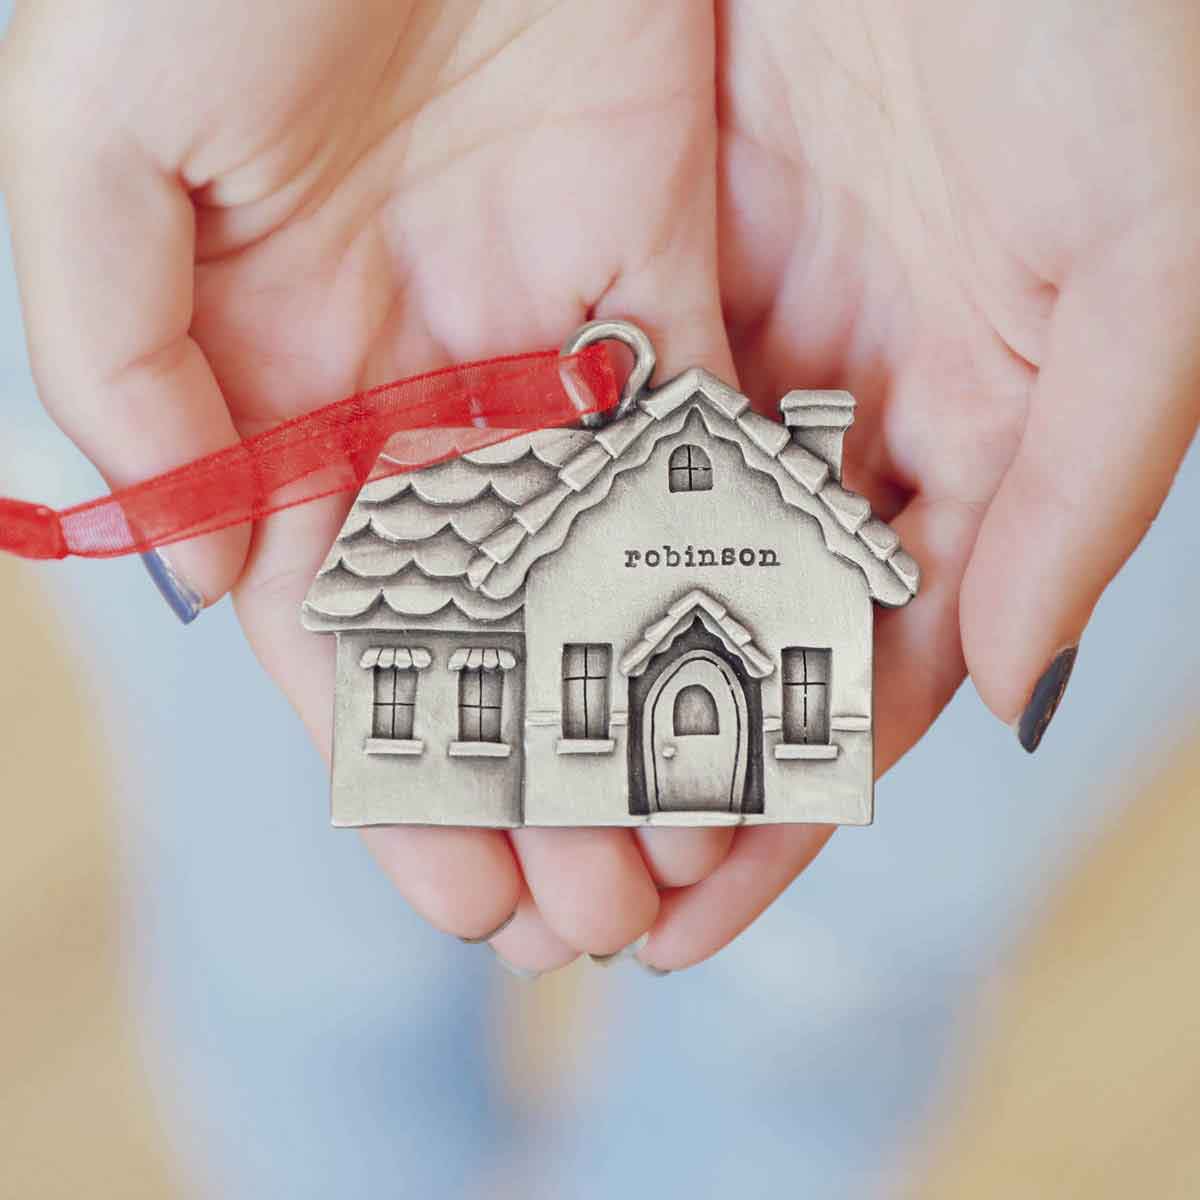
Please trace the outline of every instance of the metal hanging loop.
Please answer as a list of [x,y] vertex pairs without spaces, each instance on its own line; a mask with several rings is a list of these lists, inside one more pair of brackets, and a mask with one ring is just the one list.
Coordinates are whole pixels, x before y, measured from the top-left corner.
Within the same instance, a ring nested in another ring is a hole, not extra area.
[[632,322],[618,320],[598,319],[585,323],[566,340],[561,349],[562,356],[574,355],[591,344],[607,340],[618,340],[633,352],[635,359],[633,367],[623,387],[618,405],[610,412],[589,414],[581,419],[585,427],[597,427],[631,414],[646,390],[656,366],[656,355],[653,345],[645,332]]

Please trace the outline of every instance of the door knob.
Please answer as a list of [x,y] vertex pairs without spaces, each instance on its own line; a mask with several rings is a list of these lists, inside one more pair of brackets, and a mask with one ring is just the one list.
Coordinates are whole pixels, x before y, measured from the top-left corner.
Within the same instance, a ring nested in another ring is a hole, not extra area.
[[664,744],[662,751],[662,755],[664,759],[671,759],[675,757],[677,751],[675,746],[672,744]]

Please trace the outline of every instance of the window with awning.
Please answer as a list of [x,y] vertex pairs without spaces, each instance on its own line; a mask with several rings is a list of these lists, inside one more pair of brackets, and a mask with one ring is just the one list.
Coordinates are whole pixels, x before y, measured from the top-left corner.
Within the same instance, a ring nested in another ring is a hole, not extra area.
[[413,739],[416,704],[418,673],[431,665],[432,657],[429,651],[422,648],[387,646],[373,646],[365,650],[360,660],[360,666],[373,672],[373,699],[372,738],[407,742]]
[[504,694],[504,673],[514,668],[517,662],[515,654],[508,649],[489,647],[471,647],[456,649],[449,658],[448,669],[459,672],[459,741],[466,744],[501,743]]

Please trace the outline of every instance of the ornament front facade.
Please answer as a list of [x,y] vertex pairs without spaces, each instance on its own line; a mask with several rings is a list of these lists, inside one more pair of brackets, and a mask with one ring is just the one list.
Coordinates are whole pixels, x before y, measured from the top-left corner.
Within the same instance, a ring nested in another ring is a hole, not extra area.
[[785,425],[752,413],[746,399],[702,370],[692,370],[646,396],[633,411],[599,430],[546,430],[364,488],[304,605],[305,626],[338,635],[332,813],[335,824],[596,825],[821,822],[864,824],[872,820],[872,603],[901,606],[917,592],[918,570],[889,527],[871,516],[865,500],[840,487],[842,438],[854,411],[846,393],[794,392],[782,404]]

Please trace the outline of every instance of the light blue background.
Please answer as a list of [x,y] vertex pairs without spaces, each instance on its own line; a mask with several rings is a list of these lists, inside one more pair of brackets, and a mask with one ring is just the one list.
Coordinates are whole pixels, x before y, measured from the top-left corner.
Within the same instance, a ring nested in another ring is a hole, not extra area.
[[[1095,613],[1065,705],[1038,756],[1029,759],[966,687],[921,746],[880,784],[876,826],[844,833],[752,931],[708,965],[658,981],[629,968],[590,974],[564,1075],[539,1105],[512,1096],[500,1066],[514,987],[483,948],[464,947],[424,926],[380,877],[354,835],[328,828],[325,771],[294,716],[257,667],[226,604],[183,631],[164,608],[136,560],[39,567],[121,766],[131,992],[144,1013],[148,1060],[175,1146],[208,1195],[220,1198],[661,1194],[882,1198],[906,1148],[964,1058],[977,994],[1057,873],[1125,799],[1122,782],[1200,714],[1200,545],[1200,455],[1193,450],[1161,519]],[[25,356],[8,239],[0,252],[0,494],[65,504],[101,491],[97,477],[39,410]]]

